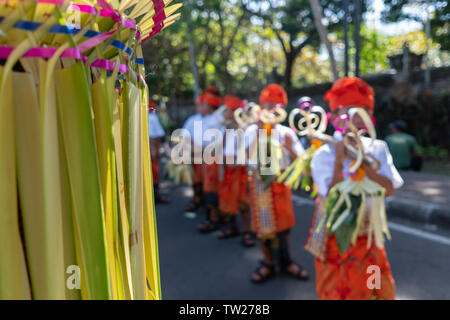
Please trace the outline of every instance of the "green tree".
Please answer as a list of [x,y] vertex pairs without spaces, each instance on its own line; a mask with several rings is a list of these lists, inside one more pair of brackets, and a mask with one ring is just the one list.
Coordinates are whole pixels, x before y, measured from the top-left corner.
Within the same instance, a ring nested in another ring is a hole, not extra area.
[[[430,21],[431,29],[431,37],[433,40],[441,45],[441,50],[450,51],[450,8],[448,1],[436,0],[385,0],[384,3],[385,7],[382,13],[382,18],[384,22],[412,21],[425,22],[425,17],[424,12],[432,8],[433,10]],[[413,5],[416,10],[407,10],[408,6],[410,9]]]
[[[296,60],[304,48],[309,45],[316,50],[319,50],[321,44],[319,35],[315,25],[312,11],[309,0],[288,0],[284,1],[272,0],[243,0],[246,10],[253,15],[260,18],[264,21],[264,26],[272,29],[279,42],[285,57],[284,70],[284,85],[289,89],[292,85],[292,80],[293,70]],[[328,32],[335,32],[343,29],[344,9],[342,0],[320,0],[322,13]],[[362,2],[362,13],[367,10],[366,0]],[[350,13],[354,11],[354,5],[350,2],[349,9]],[[349,24],[353,20],[349,17]]]

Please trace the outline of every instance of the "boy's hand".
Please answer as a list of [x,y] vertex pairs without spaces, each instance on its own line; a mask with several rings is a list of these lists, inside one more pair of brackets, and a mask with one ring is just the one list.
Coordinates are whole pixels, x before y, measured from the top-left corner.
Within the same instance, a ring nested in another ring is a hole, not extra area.
[[287,135],[286,135],[284,140],[283,145],[286,149],[290,151],[292,150],[293,140],[291,136]]
[[343,142],[342,141],[338,141],[335,146],[336,158],[336,164],[341,165],[346,157],[345,147]]

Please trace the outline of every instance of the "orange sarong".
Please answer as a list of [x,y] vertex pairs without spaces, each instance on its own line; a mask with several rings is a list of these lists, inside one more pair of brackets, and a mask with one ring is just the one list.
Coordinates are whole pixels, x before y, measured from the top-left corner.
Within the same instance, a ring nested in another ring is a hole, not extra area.
[[193,185],[194,184],[199,184],[203,183],[203,165],[201,164],[192,164],[193,169],[194,173]]
[[267,189],[258,177],[257,173],[253,173],[253,175],[249,177],[249,201],[251,212],[251,221],[252,231],[261,237],[265,237],[291,229],[295,224],[295,217],[293,208],[291,190],[283,184],[272,181]]
[[[352,246],[344,253],[340,255],[335,236],[330,236],[327,242],[326,259],[323,261],[317,258],[315,262],[316,270],[316,287],[318,299],[339,300],[395,299],[395,286],[386,253],[384,248],[378,249],[373,242],[371,247],[367,249],[367,236],[360,236],[357,240],[356,244]],[[370,289],[368,286],[368,280],[372,273],[367,271],[369,266],[378,266],[380,271],[380,285],[379,289]]]
[[292,200],[291,189],[283,184],[282,183],[272,182],[271,186],[273,203],[277,228],[277,232],[282,232],[291,228],[295,225],[295,218]]
[[246,167],[242,166],[225,166],[223,179],[219,183],[219,209],[223,212],[229,214],[237,214],[239,210],[241,204],[248,204],[247,176]]

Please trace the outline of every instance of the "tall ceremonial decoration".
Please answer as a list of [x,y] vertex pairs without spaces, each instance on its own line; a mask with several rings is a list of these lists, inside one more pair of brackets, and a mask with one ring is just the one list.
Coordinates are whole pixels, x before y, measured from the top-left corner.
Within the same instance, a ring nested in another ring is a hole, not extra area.
[[148,138],[148,93],[143,62],[142,43],[173,23],[179,14],[172,15],[182,4],[167,6],[171,1],[95,0],[1,0],[0,5],[0,203],[0,299],[161,299],[157,240]]
[[251,221],[253,230],[255,230],[258,237],[264,239],[273,238],[277,232],[276,217],[277,208],[275,207],[273,191],[279,190],[276,185],[276,177],[280,172],[280,163],[283,157],[282,147],[278,139],[272,139],[272,129],[278,124],[282,122],[286,119],[287,115],[285,111],[282,107],[278,107],[270,111],[265,109],[261,109],[260,106],[254,103],[248,103],[244,109],[237,109],[234,114],[236,121],[242,129],[261,122],[265,137],[259,136],[259,132],[255,131],[255,136],[249,147],[249,157],[250,163],[256,163],[256,168],[249,167],[249,198],[252,217]]
[[[349,108],[348,113],[340,116],[333,123],[337,131],[343,133],[343,141],[346,154],[356,159],[352,163],[344,180],[332,187],[326,200],[318,204],[318,211],[313,220],[314,228],[307,241],[306,248],[320,258],[324,257],[324,243],[329,234],[335,234],[340,252],[345,252],[351,243],[355,243],[358,236],[365,231],[368,237],[368,247],[370,247],[373,237],[377,247],[382,248],[385,234],[390,239],[384,203],[385,189],[365,176],[364,166],[369,166],[378,171],[380,164],[376,159],[365,153],[361,138],[367,133],[372,141],[377,137],[370,116],[363,108]],[[289,118],[289,124],[299,135],[308,137],[312,142],[312,146],[278,178],[291,187],[298,187],[301,179],[308,174],[308,167],[319,144],[315,141],[335,145],[338,140],[324,133],[327,126],[328,118],[324,110],[319,106],[315,106],[310,98],[306,97],[299,100],[299,107],[291,111]],[[359,129],[353,124],[354,117],[360,117],[364,125],[365,129]],[[370,198],[370,208],[365,207]],[[294,121],[298,115],[300,115],[298,122]]]

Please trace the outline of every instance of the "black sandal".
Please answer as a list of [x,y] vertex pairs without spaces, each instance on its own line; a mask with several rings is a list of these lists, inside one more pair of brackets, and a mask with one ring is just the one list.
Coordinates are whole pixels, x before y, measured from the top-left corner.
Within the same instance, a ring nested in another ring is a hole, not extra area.
[[256,243],[253,237],[253,234],[249,231],[247,231],[243,233],[242,238],[242,245],[245,247],[251,247],[255,246]]
[[156,195],[158,196],[155,196],[155,202],[158,204],[168,204],[171,202],[168,199],[160,195]]
[[[256,269],[254,273],[252,274],[256,274],[259,278],[257,281],[252,275],[251,281],[256,284],[264,283],[265,282],[275,277],[276,275],[275,264],[271,265],[268,264],[264,261],[262,261],[260,267]],[[263,268],[269,269],[269,273],[265,275],[263,275],[261,271],[263,270]]]
[[198,231],[201,233],[207,233],[215,231],[219,229],[218,225],[217,223],[210,220],[206,220],[203,224],[199,225],[198,226]]
[[236,237],[240,235],[239,229],[231,227],[220,232],[217,237],[219,238],[217,239],[226,239]]
[[[298,280],[305,281],[309,279],[309,275],[308,274],[304,275],[302,275],[302,272],[307,270],[300,265],[301,264],[296,264],[292,262],[292,263],[286,266],[283,266],[281,269],[282,273],[289,275],[294,278]],[[288,267],[293,264],[296,265],[298,268],[298,272],[294,273],[290,271],[289,271]]]
[[185,212],[191,212],[197,210],[200,205],[194,202],[190,202],[192,203],[189,203],[187,207],[185,208]]

